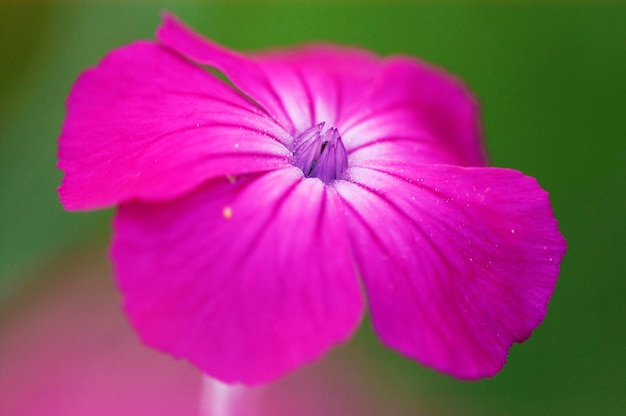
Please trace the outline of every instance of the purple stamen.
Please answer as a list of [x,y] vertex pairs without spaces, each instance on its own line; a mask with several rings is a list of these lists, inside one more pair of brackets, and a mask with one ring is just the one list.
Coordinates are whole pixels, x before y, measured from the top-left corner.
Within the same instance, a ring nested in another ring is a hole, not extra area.
[[298,135],[295,139],[294,164],[303,171],[306,177],[316,177],[326,183],[329,183],[336,179],[340,179],[347,168],[347,154],[339,133],[336,128],[333,127],[322,133],[325,122],[322,122],[306,130]]

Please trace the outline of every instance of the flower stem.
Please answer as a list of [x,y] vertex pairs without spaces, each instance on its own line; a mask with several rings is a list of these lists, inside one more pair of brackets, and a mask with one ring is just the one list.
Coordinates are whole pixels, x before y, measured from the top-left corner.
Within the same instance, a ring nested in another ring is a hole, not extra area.
[[[241,406],[242,394],[246,391],[245,387],[237,385],[230,385],[205,375],[203,375],[202,382],[202,388],[200,402],[200,416],[241,416],[240,408],[248,406]],[[248,410],[245,415],[249,415]]]

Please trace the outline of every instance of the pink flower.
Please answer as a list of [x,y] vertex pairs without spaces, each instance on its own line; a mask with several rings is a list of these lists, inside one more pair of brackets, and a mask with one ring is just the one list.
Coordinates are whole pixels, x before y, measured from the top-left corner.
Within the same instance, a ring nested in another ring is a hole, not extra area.
[[[188,360],[220,381],[254,384],[270,381],[324,355],[332,346],[347,340],[359,325],[367,298],[375,330],[384,344],[421,363],[457,377],[473,379],[492,375],[501,370],[512,342],[523,342],[543,319],[565,248],[547,196],[534,179],[512,170],[485,167],[476,103],[462,85],[445,73],[410,57],[382,58],[361,50],[318,45],[245,57],[199,37],[169,15],[157,33],[158,43],[139,41],[112,52],[98,66],[82,74],[68,99],[68,112],[60,139],[59,166],[65,173],[59,192],[66,210],[83,210],[117,206],[111,255],[129,319],[147,345]],[[233,85],[203,68],[208,65],[223,73]]]

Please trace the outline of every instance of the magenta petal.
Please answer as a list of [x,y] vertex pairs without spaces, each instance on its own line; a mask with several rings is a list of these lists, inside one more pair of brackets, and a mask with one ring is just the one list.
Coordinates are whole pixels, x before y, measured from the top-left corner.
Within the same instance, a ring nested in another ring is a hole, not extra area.
[[330,127],[338,123],[341,116],[357,103],[357,99],[376,75],[380,67],[381,60],[378,56],[362,50],[325,45],[315,45],[287,51],[273,52],[251,57],[239,54],[201,37],[171,15],[166,14],[162,25],[157,32],[158,39],[165,45],[197,62],[213,66],[224,73],[235,85],[264,107],[279,123],[295,134],[299,133],[321,122]]
[[381,67],[382,58],[363,50],[324,44],[306,46],[296,49],[266,53],[255,58],[277,92],[281,96],[297,132],[301,132],[323,121],[328,128],[339,125],[343,116],[348,114],[355,105],[361,104],[359,99],[368,88]]
[[493,375],[502,368],[512,342],[523,342],[544,317],[547,304],[555,286],[565,242],[558,230],[546,193],[534,179],[512,170],[495,168],[467,168],[439,165],[371,164],[369,168],[348,169],[347,180],[336,182],[335,186],[348,207],[348,224],[355,253],[366,287],[375,329],[385,344],[426,365],[461,378],[471,379]]
[[196,62],[215,67],[227,76],[229,80],[263,107],[278,123],[294,133],[293,125],[288,115],[284,104],[267,77],[258,64],[247,57],[225,48],[202,37],[187,27],[172,15],[166,13],[163,18],[163,23],[157,31],[157,39],[166,46]]
[[59,192],[65,209],[86,209],[103,207],[137,198],[149,200],[167,200],[185,193],[212,177],[265,171],[289,165],[291,137],[260,109],[210,73],[162,47],[148,42],[138,42],[112,52],[97,67],[83,73],[75,85],[68,100],[68,112],[59,141],[59,168],[65,172]]
[[112,254],[119,286],[123,294],[126,311],[142,339],[149,345],[190,361],[210,375],[224,381],[254,384],[270,381],[303,364],[317,359],[332,346],[345,340],[353,333],[362,316],[363,304],[359,281],[355,274],[340,199],[335,190],[316,179],[305,179],[298,168],[288,168],[254,177],[245,177],[235,181],[215,180],[174,201],[162,204],[133,203],[122,205],[116,218]]
[[392,57],[385,60],[369,90],[361,97],[361,101],[341,124],[337,126],[341,133],[349,153],[352,167],[370,160],[389,160],[410,161],[416,163],[442,163],[466,166],[484,166],[486,161],[481,134],[479,109],[475,100],[461,82],[443,71],[418,60],[406,57]]

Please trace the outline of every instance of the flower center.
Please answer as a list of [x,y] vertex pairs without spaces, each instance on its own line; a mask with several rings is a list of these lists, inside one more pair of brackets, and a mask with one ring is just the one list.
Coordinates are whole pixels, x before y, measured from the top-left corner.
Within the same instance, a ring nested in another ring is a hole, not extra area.
[[315,177],[327,183],[342,177],[347,168],[347,153],[339,133],[336,128],[332,127],[324,132],[322,132],[325,123],[322,122],[306,130],[295,137],[294,165],[301,169],[306,177]]

